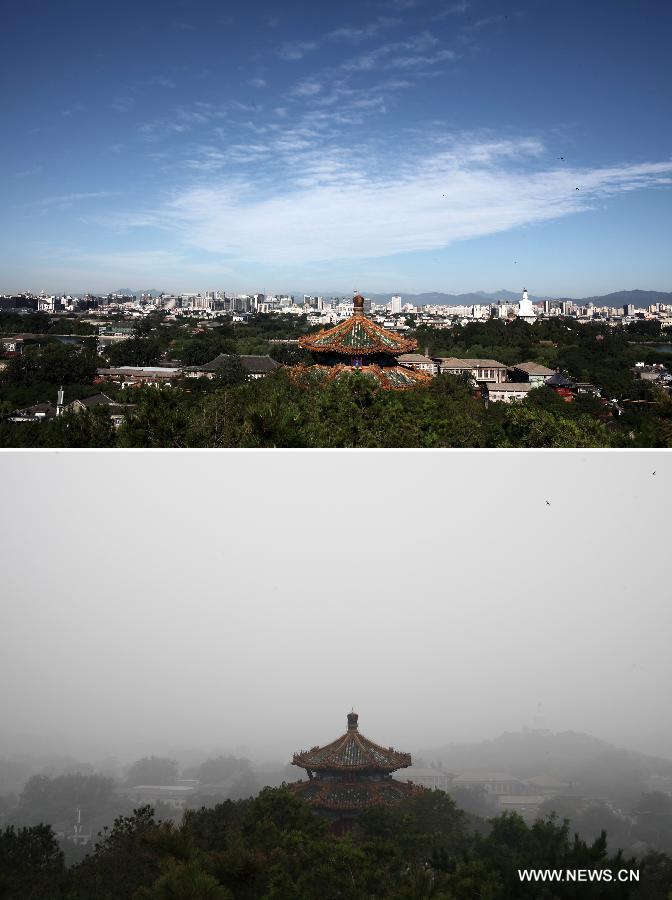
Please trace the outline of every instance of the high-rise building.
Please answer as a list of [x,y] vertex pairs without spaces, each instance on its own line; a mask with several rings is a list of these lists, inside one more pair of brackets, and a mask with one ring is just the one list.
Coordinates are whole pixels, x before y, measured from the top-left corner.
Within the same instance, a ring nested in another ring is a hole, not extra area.
[[402,299],[400,295],[396,295],[391,297],[390,306],[390,313],[393,315],[397,314],[401,314],[402,308]]

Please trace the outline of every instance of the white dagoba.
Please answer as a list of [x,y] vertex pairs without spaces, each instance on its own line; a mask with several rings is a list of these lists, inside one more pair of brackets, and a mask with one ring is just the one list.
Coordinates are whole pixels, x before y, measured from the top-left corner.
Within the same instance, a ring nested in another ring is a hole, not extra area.
[[531,324],[535,322],[537,317],[536,312],[532,303],[528,296],[528,291],[524,287],[521,300],[519,303],[517,317]]

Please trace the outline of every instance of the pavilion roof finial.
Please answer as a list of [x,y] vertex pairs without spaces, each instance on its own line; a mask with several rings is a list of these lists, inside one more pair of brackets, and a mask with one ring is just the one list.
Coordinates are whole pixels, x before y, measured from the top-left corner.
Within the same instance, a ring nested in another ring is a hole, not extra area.
[[361,316],[364,312],[364,299],[362,295],[358,293],[356,293],[353,300],[353,310],[355,315],[360,314]]
[[358,730],[358,714],[353,710],[347,715],[348,727],[348,731],[354,731]]

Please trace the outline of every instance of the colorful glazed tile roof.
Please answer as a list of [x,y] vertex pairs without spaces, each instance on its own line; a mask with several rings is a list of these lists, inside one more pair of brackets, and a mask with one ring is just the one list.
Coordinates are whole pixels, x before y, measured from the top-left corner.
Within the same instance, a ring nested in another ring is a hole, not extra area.
[[411,755],[388,748],[381,747],[359,733],[358,728],[358,715],[353,712],[348,715],[348,731],[325,747],[316,747],[293,756],[292,764],[316,772],[336,772],[347,773],[368,772],[389,773],[397,769],[411,766]]
[[405,338],[374,323],[363,314],[363,298],[358,294],[354,299],[354,315],[332,328],[299,338],[299,346],[313,353],[327,353],[344,355],[350,357],[354,355],[361,356],[379,354],[397,355],[410,352],[417,349],[417,340]]
[[329,778],[314,778],[310,780],[295,782],[288,785],[289,790],[295,795],[311,804],[314,808],[337,812],[359,812],[372,807],[393,804],[422,793],[424,788],[405,782],[400,782],[393,779],[376,780],[363,778],[353,782]]
[[307,384],[332,381],[349,374],[354,374],[371,377],[379,387],[389,390],[401,390],[412,387],[425,386],[432,381],[432,376],[428,373],[400,366],[380,366],[373,364],[359,367],[343,364],[331,366],[317,364],[312,366],[298,365],[292,367],[290,371],[292,376],[300,383]]

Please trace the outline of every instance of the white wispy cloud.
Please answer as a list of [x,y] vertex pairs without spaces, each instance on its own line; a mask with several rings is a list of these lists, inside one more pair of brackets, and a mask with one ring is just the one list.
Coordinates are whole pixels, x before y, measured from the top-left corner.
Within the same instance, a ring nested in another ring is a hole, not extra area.
[[416,7],[420,4],[420,0],[386,0],[378,5],[386,8],[401,11]]
[[135,104],[135,98],[131,96],[126,95],[116,97],[112,104],[112,108],[115,112],[124,113],[130,111]]
[[278,56],[287,61],[295,61],[301,59],[309,53],[329,43],[343,42],[352,44],[356,44],[375,37],[385,30],[401,24],[402,20],[397,17],[380,16],[373,21],[360,26],[343,26],[333,29],[310,41],[289,41],[282,44],[277,51]]
[[361,26],[346,26],[331,30],[324,36],[323,41],[331,41],[335,42],[342,41],[350,43],[358,43],[376,36],[384,30],[401,24],[402,20],[397,17],[388,17],[380,16],[376,20]]
[[43,165],[39,164],[35,164],[27,168],[16,172],[11,176],[15,179],[19,179],[32,177],[41,174],[44,170]]
[[148,79],[146,83],[150,86],[154,86],[163,87],[169,89],[175,88],[175,82],[171,79],[164,76],[153,76]]
[[189,106],[181,106],[174,109],[169,115],[143,122],[137,126],[137,130],[142,138],[147,141],[157,141],[163,136],[170,134],[183,134],[201,126],[210,126],[228,118],[232,112],[256,113],[262,111],[263,106],[259,104],[253,105],[234,100],[230,100],[220,103],[215,103],[204,101],[197,101]]
[[402,41],[391,42],[380,45],[374,49],[344,62],[340,68],[345,71],[352,72],[385,68],[393,68],[397,66],[399,59],[416,57],[421,59],[421,55],[435,47],[439,42],[435,36],[427,31]]
[[21,204],[20,209],[36,209],[63,208],[70,206],[74,203],[87,200],[105,198],[113,195],[113,192],[103,191],[96,192],[75,192],[67,194],[52,196]]
[[470,0],[461,0],[461,2],[454,3],[448,6],[433,16],[433,20],[437,20],[445,18],[452,15],[459,15],[465,13],[471,6]]
[[490,26],[503,22],[506,17],[503,13],[481,18],[464,26],[463,31],[477,31]]
[[452,243],[585,212],[615,193],[672,184],[672,161],[577,170],[542,165],[543,144],[534,138],[520,140],[455,142],[430,155],[407,157],[393,168],[362,148],[355,158],[343,150],[324,151],[307,149],[301,145],[286,149],[288,160],[284,189],[278,188],[277,178],[264,181],[228,177],[179,190],[157,213],[155,221],[176,230],[183,241],[196,248],[235,259],[266,264],[300,265],[315,262],[366,259],[447,247]]
[[293,41],[284,43],[278,48],[277,53],[280,58],[286,61],[296,61],[301,59],[309,52],[317,48],[318,44],[316,41]]

